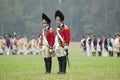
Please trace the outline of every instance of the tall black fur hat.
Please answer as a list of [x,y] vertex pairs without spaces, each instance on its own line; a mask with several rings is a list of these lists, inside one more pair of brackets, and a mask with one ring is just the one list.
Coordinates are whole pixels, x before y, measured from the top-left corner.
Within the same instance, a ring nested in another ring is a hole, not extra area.
[[49,23],[51,23],[51,21],[49,17],[44,13],[42,13],[42,21],[43,19]]
[[62,22],[63,20],[64,22],[64,17],[63,13],[59,10],[58,9],[55,13],[55,20],[57,16],[59,16]]

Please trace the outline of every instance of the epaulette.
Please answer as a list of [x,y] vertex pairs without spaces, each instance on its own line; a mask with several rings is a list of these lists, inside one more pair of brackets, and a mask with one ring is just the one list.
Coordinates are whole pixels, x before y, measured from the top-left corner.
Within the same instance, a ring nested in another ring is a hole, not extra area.
[[66,24],[65,26],[65,30],[68,30],[69,28]]
[[52,27],[51,29],[50,27],[50,33],[54,32],[53,31]]

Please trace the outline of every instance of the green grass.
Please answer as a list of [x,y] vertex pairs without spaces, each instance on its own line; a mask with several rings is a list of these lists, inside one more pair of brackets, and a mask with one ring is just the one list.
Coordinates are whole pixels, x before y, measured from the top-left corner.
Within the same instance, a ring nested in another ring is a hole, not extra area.
[[0,55],[0,80],[120,80],[120,58],[114,57],[93,57],[81,56],[80,50],[79,47],[79,43],[71,43],[70,48],[69,54],[70,64],[70,68],[67,68],[67,74],[63,75],[60,75],[56,74],[58,71],[58,65],[56,57],[53,58],[52,73],[50,74],[45,74],[44,62],[42,56],[40,55],[8,55],[10,56],[4,55]]

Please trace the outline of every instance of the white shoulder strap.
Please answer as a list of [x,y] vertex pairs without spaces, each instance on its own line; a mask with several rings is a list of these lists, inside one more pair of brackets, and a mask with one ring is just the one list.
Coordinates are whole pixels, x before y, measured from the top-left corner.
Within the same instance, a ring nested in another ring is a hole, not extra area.
[[57,34],[59,38],[60,38],[63,43],[64,41],[58,30],[60,29],[57,29]]
[[48,45],[48,42],[45,35],[45,30],[43,28],[43,34],[42,32],[43,36],[43,40],[45,41],[46,45]]

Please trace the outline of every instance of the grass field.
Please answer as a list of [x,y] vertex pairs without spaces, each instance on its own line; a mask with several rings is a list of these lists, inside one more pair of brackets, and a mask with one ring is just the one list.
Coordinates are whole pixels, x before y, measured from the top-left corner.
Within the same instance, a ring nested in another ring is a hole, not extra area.
[[5,55],[1,55],[0,58],[0,80],[120,80],[120,58],[114,57],[93,57],[81,56],[80,50],[79,47],[79,43],[71,43],[69,51],[70,67],[71,68],[67,68],[67,74],[63,75],[60,75],[56,74],[58,71],[58,65],[56,57],[53,58],[52,73],[50,74],[45,74],[44,62],[42,56],[40,55],[8,55],[10,56]]

